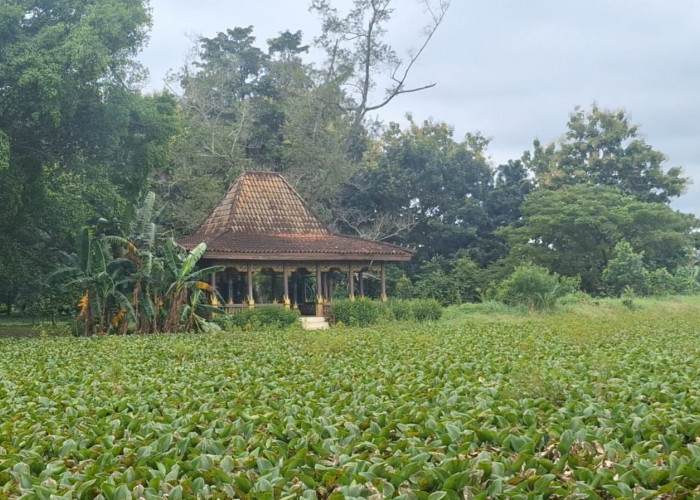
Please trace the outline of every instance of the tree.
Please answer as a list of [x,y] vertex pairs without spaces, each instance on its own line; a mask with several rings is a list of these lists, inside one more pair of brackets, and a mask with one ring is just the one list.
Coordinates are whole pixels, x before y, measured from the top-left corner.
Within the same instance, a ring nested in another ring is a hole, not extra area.
[[589,113],[577,107],[569,117],[566,134],[559,144],[552,143],[544,147],[536,139],[533,152],[526,152],[522,161],[534,172],[539,186],[552,189],[574,184],[591,184],[617,187],[623,194],[633,196],[640,201],[668,203],[671,198],[679,196],[687,184],[689,179],[682,177],[682,169],[677,166],[664,171],[662,166],[666,156],[649,146],[640,135],[638,125],[631,125],[628,113],[623,110],[604,110],[595,105]]
[[283,172],[289,181],[315,209],[322,208],[348,178],[350,167],[345,148],[347,125],[341,112],[333,103],[338,101],[338,87],[320,82],[320,73],[301,60],[308,47],[302,44],[302,32],[284,32],[267,42],[267,50],[257,46],[250,27],[229,29],[213,38],[201,38],[198,42],[199,51],[196,60],[185,66],[178,76],[183,92],[180,98],[183,126],[173,146],[170,167],[154,176],[154,187],[169,204],[165,224],[179,232],[191,232],[217,203],[230,183],[242,170],[255,169]]
[[581,276],[583,289],[590,293],[602,292],[601,274],[614,254],[615,246],[622,240],[627,240],[635,252],[644,252],[644,262],[649,269],[666,268],[671,271],[687,263],[692,246],[691,230],[700,224],[694,216],[674,211],[665,204],[641,202],[633,197],[624,195],[616,188],[605,186],[576,185],[557,190],[539,190],[531,194],[522,206],[523,219],[519,227],[512,225],[500,232],[510,240],[512,258],[533,262],[565,276]]
[[142,97],[136,88],[142,71],[132,60],[145,41],[150,22],[148,10],[142,0],[103,2],[92,0],[33,2],[26,0],[10,0],[0,4],[0,133],[5,139],[6,158],[0,170],[0,204],[4,215],[0,222],[0,256],[13,256],[15,283],[23,283],[13,291],[15,298],[24,297],[25,302],[39,291],[38,280],[56,264],[51,247],[67,248],[65,242],[73,242],[87,219],[122,217],[118,210],[129,206],[125,199],[133,200],[143,188],[151,170],[159,168],[173,127],[170,120],[176,104],[168,95]]
[[496,170],[493,190],[489,190],[484,201],[484,207],[491,220],[491,224],[494,229],[506,226],[519,220],[522,216],[521,207],[527,196],[535,187],[532,179],[528,175],[528,171],[520,160],[510,160],[505,164],[499,165]]
[[441,123],[425,122],[419,125],[411,121],[408,130],[403,130],[393,122],[367,154],[363,168],[347,183],[336,214],[336,224],[342,230],[360,235],[409,244],[418,248],[417,261],[428,260],[435,256],[452,257],[461,249],[477,245],[491,233],[489,220],[482,204],[493,186],[492,172],[480,149],[474,149],[474,143],[469,141],[455,142],[451,128]]
[[[328,0],[312,0],[310,10],[318,14],[322,21],[322,33],[316,43],[324,48],[327,54],[326,68],[328,81],[337,82],[353,98],[351,103],[343,102],[337,103],[350,114],[351,126],[347,144],[350,149],[357,148],[363,132],[363,121],[368,113],[382,108],[399,95],[416,92],[434,87],[435,82],[414,87],[408,85],[409,74],[442,22],[450,4],[449,0],[438,0],[436,4],[428,0],[422,2],[429,18],[418,48],[410,54],[406,60],[401,59],[394,48],[386,40],[387,34],[386,25],[390,20],[393,12],[391,0],[354,0],[351,9],[345,16],[341,16]],[[373,91],[378,84],[379,74],[388,70],[389,75],[384,94],[375,101],[371,100]]]
[[60,283],[66,292],[78,290],[80,297],[77,319],[82,325],[84,335],[99,333],[147,333],[189,331],[200,328],[202,324],[200,313],[219,311],[206,304],[206,300],[217,292],[203,279],[224,268],[220,266],[197,269],[197,265],[206,250],[206,244],[202,243],[190,252],[186,251],[171,238],[164,238],[158,233],[154,220],[156,216],[154,193],[149,193],[141,204],[134,209],[135,215],[129,225],[129,233],[126,237],[103,234],[98,226],[84,227],[78,253],[62,252],[66,265],[50,275],[53,283]]
[[80,291],[81,297],[78,305],[80,309],[76,319],[82,324],[83,335],[87,336],[97,333],[107,332],[111,326],[117,327],[120,322],[128,322],[136,317],[128,299],[120,287],[121,275],[121,262],[113,256],[107,240],[95,237],[95,228],[85,227],[82,236],[78,253],[63,253],[66,265],[51,274],[50,280],[57,282],[64,277],[62,288],[68,293],[76,289]]

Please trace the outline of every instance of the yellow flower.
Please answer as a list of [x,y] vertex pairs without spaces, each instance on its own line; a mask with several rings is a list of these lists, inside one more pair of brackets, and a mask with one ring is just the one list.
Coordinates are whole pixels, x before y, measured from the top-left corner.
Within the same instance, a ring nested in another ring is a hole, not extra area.
[[77,319],[80,320],[84,319],[87,313],[89,304],[89,292],[85,292],[85,293],[80,300],[78,304],[78,305],[81,309]]
[[110,321],[111,326],[115,327],[122,321],[124,317],[126,312],[124,308],[120,308],[117,314],[112,318],[111,323]]

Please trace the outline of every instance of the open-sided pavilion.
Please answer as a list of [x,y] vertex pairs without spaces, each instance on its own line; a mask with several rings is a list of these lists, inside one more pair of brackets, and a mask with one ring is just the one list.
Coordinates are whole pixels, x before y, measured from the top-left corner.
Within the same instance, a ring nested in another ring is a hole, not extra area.
[[[411,260],[412,252],[398,246],[356,237],[334,234],[319,218],[280,174],[267,172],[246,172],[241,175],[231,187],[220,203],[192,236],[182,239],[181,244],[190,250],[203,241],[208,245],[203,258],[206,265],[222,265],[227,269],[212,276],[212,284],[226,301],[220,307],[232,311],[239,309],[275,304],[281,307],[298,307],[304,315],[326,316],[334,294],[335,277],[341,272],[348,289],[348,297],[353,300],[357,291],[364,296],[364,274],[370,270],[380,276],[380,300],[386,300],[386,263],[403,262]],[[269,277],[265,294],[255,288],[255,273],[266,273]]]

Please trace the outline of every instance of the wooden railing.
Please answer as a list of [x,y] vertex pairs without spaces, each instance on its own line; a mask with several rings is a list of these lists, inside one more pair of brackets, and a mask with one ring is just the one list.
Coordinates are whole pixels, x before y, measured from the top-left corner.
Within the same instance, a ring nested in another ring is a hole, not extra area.
[[301,315],[308,316],[314,316],[316,313],[316,304],[314,303],[301,303],[297,305],[301,314]]

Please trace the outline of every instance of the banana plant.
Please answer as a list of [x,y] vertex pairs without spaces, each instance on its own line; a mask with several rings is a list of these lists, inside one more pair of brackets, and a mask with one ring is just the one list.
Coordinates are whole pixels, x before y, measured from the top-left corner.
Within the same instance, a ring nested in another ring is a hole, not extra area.
[[164,244],[166,268],[170,274],[171,283],[165,293],[165,301],[168,306],[168,312],[163,331],[173,332],[187,329],[199,325],[202,318],[198,314],[203,311],[214,312],[215,308],[207,305],[201,300],[203,291],[214,295],[218,292],[204,280],[212,274],[224,270],[224,266],[213,266],[197,270],[196,265],[205,253],[207,248],[205,243],[201,243],[189,252],[185,252],[183,248],[170,238]]
[[62,280],[62,289],[78,288],[83,293],[78,304],[79,309],[77,320],[83,325],[83,334],[105,333],[117,324],[116,317],[121,322],[135,319],[134,310],[120,286],[121,275],[124,259],[114,259],[105,240],[95,238],[93,229],[87,227],[82,230],[79,252],[75,254],[62,253],[66,266],[51,274],[49,279],[53,281]]
[[[113,235],[105,236],[104,240],[109,244],[119,249],[124,259],[129,261],[132,269],[125,277],[121,284],[126,289],[130,290],[130,302],[136,316],[136,323],[133,329],[140,333],[155,333],[159,331],[160,307],[164,281],[162,263],[156,254],[159,241],[154,220],[157,215],[154,210],[155,194],[150,191],[140,206],[135,208],[135,215],[129,226],[129,234],[125,237]],[[129,326],[129,322],[123,321],[120,326],[120,333],[126,333]]]

